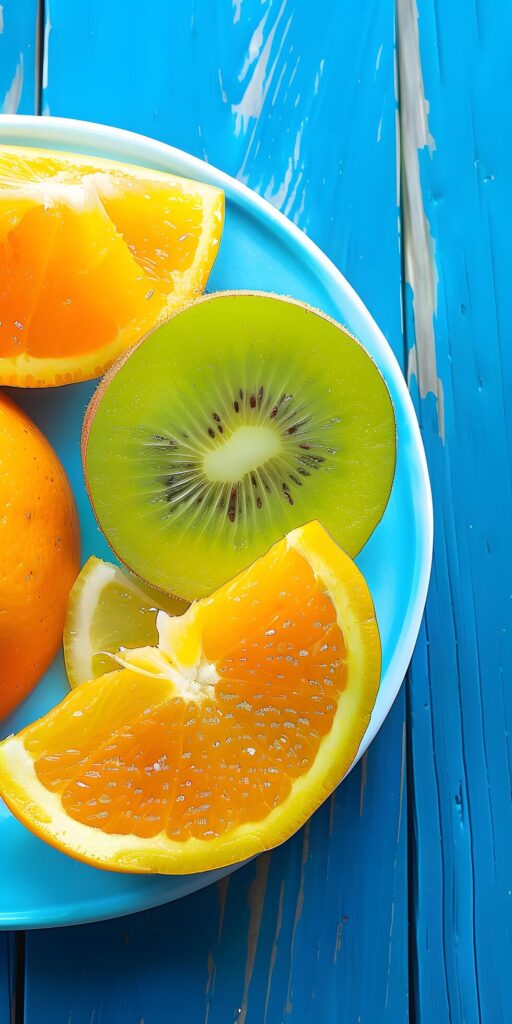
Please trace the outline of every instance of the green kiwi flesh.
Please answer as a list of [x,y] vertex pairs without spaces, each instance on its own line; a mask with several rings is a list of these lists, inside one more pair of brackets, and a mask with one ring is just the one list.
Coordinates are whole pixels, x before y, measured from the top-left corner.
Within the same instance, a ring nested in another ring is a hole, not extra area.
[[267,550],[290,529],[318,518],[343,548],[355,557],[381,518],[389,497],[395,468],[396,430],[391,398],[379,370],[361,345],[333,320],[296,301],[258,293],[239,292],[207,296],[170,319],[115,365],[97,390],[85,417],[82,448],[87,488],[100,526],[119,559],[149,584],[190,601],[210,593]]

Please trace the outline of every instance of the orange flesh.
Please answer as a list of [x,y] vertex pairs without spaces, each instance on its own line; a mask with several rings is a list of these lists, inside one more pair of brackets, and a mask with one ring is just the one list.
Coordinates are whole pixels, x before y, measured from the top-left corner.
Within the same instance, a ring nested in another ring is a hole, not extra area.
[[[166,185],[142,180],[114,167],[107,173],[76,158],[76,165],[47,157],[27,159],[0,153],[0,359],[27,354],[35,358],[56,359],[89,355],[113,343],[122,329],[130,328],[125,347],[139,339],[164,315],[168,300],[181,276],[192,266],[203,227],[203,203],[201,195],[190,193],[171,181]],[[203,286],[210,266],[205,266]]]
[[186,271],[192,263],[201,232],[203,210],[201,201],[184,194],[179,188],[151,192],[131,192],[129,204],[122,196],[103,197],[103,204],[107,212],[122,234],[128,246],[149,279],[155,283],[159,291],[168,294],[173,288],[173,273]]
[[217,682],[195,698],[172,694],[169,682],[123,670],[78,687],[57,710],[24,734],[25,746],[34,759],[36,772],[43,785],[60,794],[65,811],[74,819],[106,831],[150,838],[165,830],[172,840],[212,839],[245,822],[259,821],[288,797],[293,781],[308,771],[316,757],[322,739],[331,729],[339,697],[347,681],[343,638],[330,597],[322,591],[309,564],[293,549],[284,550],[285,540],[252,567],[197,608],[204,658],[216,664]]
[[163,307],[163,300],[154,294],[148,298],[152,287],[99,204],[79,218],[67,204],[59,204],[47,210],[40,206],[32,208],[0,244],[0,293],[2,313],[0,332],[0,356],[14,356],[24,352],[41,357],[77,355],[93,351],[113,341],[124,324],[133,318],[149,327]]

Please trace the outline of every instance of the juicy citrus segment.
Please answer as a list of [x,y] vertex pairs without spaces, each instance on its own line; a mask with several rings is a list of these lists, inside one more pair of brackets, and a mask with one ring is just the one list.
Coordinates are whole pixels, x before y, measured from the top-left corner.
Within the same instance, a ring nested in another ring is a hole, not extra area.
[[184,602],[152,590],[130,576],[116,565],[91,556],[83,567],[75,582],[70,594],[63,640],[66,669],[71,687],[112,670],[113,663],[107,652],[116,653],[122,645],[131,648],[158,644],[156,617],[159,610],[163,609],[174,615],[180,615],[187,609]]
[[303,823],[341,779],[353,761],[371,713],[380,678],[380,641],[370,594],[358,569],[316,522],[291,533],[265,556],[211,597],[193,605],[180,619],[159,615],[160,648],[122,652],[126,667],[78,687],[48,716],[0,745],[0,792],[15,814],[47,840],[84,860],[117,870],[187,872],[233,863],[284,840]]
[[223,194],[216,188],[172,175],[97,158],[4,146],[0,152],[0,383],[35,386],[64,383],[99,375],[117,356],[165,318],[203,290],[218,248],[223,222]]
[[[55,201],[51,208],[35,207],[28,212],[0,248],[0,267],[2,274],[15,266],[12,278],[13,289],[5,298],[6,331],[11,320],[11,354],[28,354],[33,358],[86,356],[101,346],[112,344],[127,321],[135,320],[147,328],[157,319],[163,308],[163,300],[150,294],[151,285],[107,215],[95,192],[83,188],[81,216],[65,201]],[[36,286],[18,294],[14,289],[20,280],[28,277]],[[3,339],[2,352],[8,352],[8,339]],[[14,316],[21,327],[15,328]]]
[[156,676],[150,679],[130,670],[121,669],[107,674],[102,680],[93,680],[83,685],[85,689],[70,694],[69,698],[43,718],[35,730],[29,728],[25,742],[26,750],[34,757],[38,776],[48,788],[59,789],[74,776],[75,767],[85,764],[90,753],[98,750],[104,741],[108,741],[117,730],[127,729],[130,722],[147,712],[148,707],[153,707],[172,693],[172,684]]
[[122,234],[130,250],[136,254],[137,261],[158,290],[166,294],[171,292],[179,275],[190,268],[201,236],[203,217],[203,201],[201,197],[188,194],[179,183],[173,188],[154,189],[150,195],[138,182],[129,186],[130,204],[126,204],[124,195],[120,192],[110,195],[106,192],[102,197],[103,205],[117,228]]

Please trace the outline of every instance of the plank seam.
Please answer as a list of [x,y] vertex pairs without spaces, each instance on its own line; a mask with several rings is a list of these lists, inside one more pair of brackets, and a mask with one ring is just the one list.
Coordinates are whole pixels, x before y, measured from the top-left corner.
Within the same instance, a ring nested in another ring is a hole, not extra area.
[[[419,1016],[417,1012],[417,987],[415,917],[416,895],[415,891],[416,881],[415,861],[416,849],[414,828],[413,752],[409,725],[411,718],[411,702],[410,698],[411,672],[409,667],[404,681],[405,693],[405,727],[407,791],[406,796],[407,845],[407,920],[408,924],[407,945],[407,970],[408,986],[407,999],[409,1024],[419,1024]],[[400,27],[400,0],[395,1],[395,43],[397,122],[397,138],[398,156],[397,165],[399,209],[400,279],[402,335],[404,376],[408,382],[408,371],[409,355],[407,342],[406,293],[406,271],[404,233],[404,196],[402,131],[403,127],[401,99],[401,68],[399,39]]]
[[14,933],[14,947],[12,977],[13,981],[12,993],[10,993],[11,1000],[10,1013],[11,1020],[10,1024],[24,1024],[25,1012],[25,933],[22,931]]
[[34,111],[37,115],[41,115],[42,111],[43,79],[43,72],[45,57],[45,19],[46,15],[45,6],[45,0],[38,0],[36,17],[35,40],[35,79],[34,102]]

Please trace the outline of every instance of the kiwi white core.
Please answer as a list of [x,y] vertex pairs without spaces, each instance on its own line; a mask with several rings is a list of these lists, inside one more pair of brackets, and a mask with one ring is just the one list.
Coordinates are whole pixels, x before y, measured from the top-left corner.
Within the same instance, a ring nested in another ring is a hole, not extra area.
[[223,440],[214,448],[205,453],[203,461],[204,472],[210,481],[230,483],[241,480],[246,473],[257,469],[270,459],[281,452],[281,441],[277,431],[264,425],[241,425],[230,436]]

